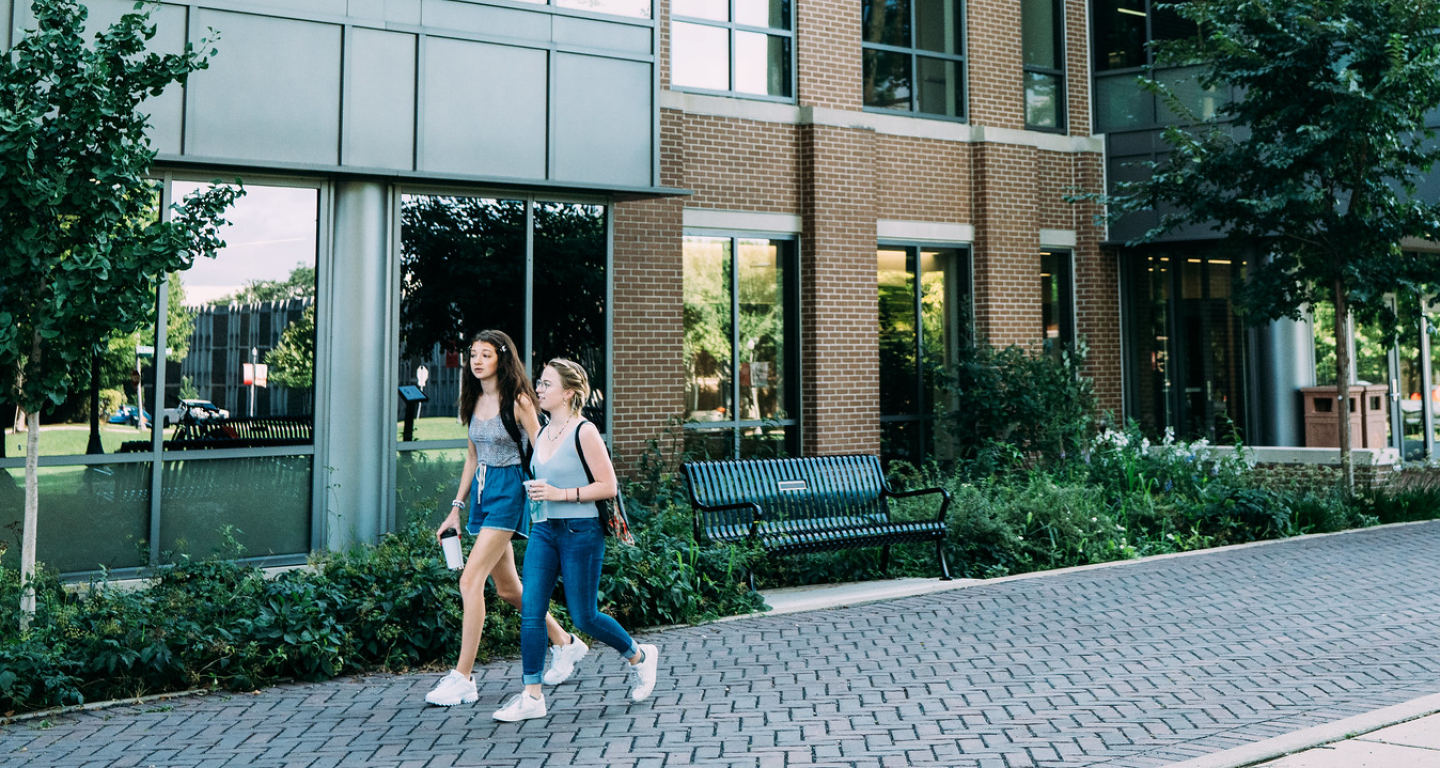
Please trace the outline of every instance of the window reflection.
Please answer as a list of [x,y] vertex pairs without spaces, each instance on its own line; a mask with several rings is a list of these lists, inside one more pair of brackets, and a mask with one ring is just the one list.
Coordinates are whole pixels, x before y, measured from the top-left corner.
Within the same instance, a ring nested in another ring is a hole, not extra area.
[[558,357],[571,359],[584,367],[589,377],[592,392],[583,414],[603,431],[607,429],[604,404],[608,386],[606,362],[607,351],[605,315],[607,292],[606,253],[606,208],[599,205],[536,203],[534,210],[534,290],[532,323],[535,337],[532,347],[534,363],[533,375],[538,376],[547,360]]
[[793,363],[794,318],[786,296],[792,292],[794,241],[773,239],[687,236],[684,242],[684,304],[686,388],[687,447],[710,457],[782,455],[792,440],[794,381],[787,377]]
[[964,76],[964,33],[962,5],[956,0],[917,0],[913,5],[907,0],[865,0],[862,5],[862,96],[865,107],[913,112],[949,117],[963,117],[965,113]]
[[462,357],[469,337],[482,329],[501,329],[525,349],[525,319],[526,205],[525,201],[453,196],[403,195],[401,215],[401,245],[399,385],[417,385],[429,399],[415,406],[410,433],[405,433],[406,407],[402,401],[397,417],[401,440],[465,439],[467,426],[456,414],[462,376],[467,375]]
[[680,0],[674,4],[672,12],[671,79],[675,87],[728,92],[735,94],[788,98],[792,95],[792,41],[789,0],[735,0],[733,21],[730,3],[716,0]]
[[651,0],[554,0],[555,6],[635,18],[650,18],[652,14]]
[[[226,216],[231,223],[220,232],[227,244],[215,259],[197,259],[190,269],[172,276],[169,286],[172,304],[183,306],[183,317],[167,329],[168,358],[164,407],[156,419],[172,429],[167,434],[167,448],[182,449],[250,447],[305,444],[313,442],[316,266],[319,196],[317,189],[251,185]],[[173,185],[177,198],[204,185],[178,181]]]
[[944,385],[947,370],[956,362],[961,345],[968,343],[968,278],[964,251],[954,248],[907,247],[879,247],[877,257],[880,416],[882,458],[916,462],[949,456],[948,446],[937,435],[934,416],[948,408]]

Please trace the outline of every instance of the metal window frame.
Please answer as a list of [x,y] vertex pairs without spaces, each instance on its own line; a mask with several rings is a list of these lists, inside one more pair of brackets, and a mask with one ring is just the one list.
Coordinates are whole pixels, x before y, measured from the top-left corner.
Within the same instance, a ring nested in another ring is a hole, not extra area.
[[[1028,109],[1025,109],[1026,119],[1025,126],[1026,130],[1063,134],[1068,132],[1068,115],[1067,102],[1068,86],[1065,67],[1067,50],[1065,43],[1065,3],[1061,0],[1049,0],[1052,6],[1053,42],[1055,59],[1061,66],[1056,69],[1023,64],[1024,57],[1022,52],[1022,74],[1038,74],[1054,76],[1058,85],[1057,102],[1057,123],[1056,127],[1037,126],[1030,123],[1028,119]],[[1028,83],[1022,83],[1022,101],[1028,97]],[[1022,7],[1022,29],[1024,24],[1023,5]]]
[[[802,382],[800,338],[800,258],[801,236],[797,233],[719,229],[685,228],[681,238],[698,237],[729,239],[732,265],[738,252],[737,241],[744,239],[761,239],[791,243],[790,253],[785,255],[784,274],[793,275],[784,281],[782,302],[785,377],[787,386],[783,404],[788,416],[782,419],[732,419],[702,422],[686,420],[681,426],[684,431],[729,431],[732,455],[739,458],[741,430],[754,427],[781,426],[787,428],[784,443],[786,452],[797,453],[800,446],[801,419],[799,413]],[[739,382],[737,361],[739,345],[739,312],[738,269],[731,267],[729,287],[731,314],[730,351],[735,373],[731,376],[730,389],[731,403],[739,404]]]
[[[676,91],[791,104],[796,102],[798,89],[797,40],[795,29],[797,0],[791,0],[788,4],[788,28],[765,27],[734,22],[736,0],[729,0],[728,20],[724,21],[675,14],[671,14],[671,89]],[[728,89],[718,90],[680,85],[675,82],[673,63],[674,57],[673,34],[674,24],[678,22],[726,29],[729,53]],[[750,32],[789,39],[789,57],[788,96],[777,96],[739,91],[735,89],[737,61],[736,52],[735,32]]]
[[963,243],[925,242],[906,240],[880,239],[877,243],[877,249],[905,249],[908,266],[913,256],[915,266],[912,306],[915,325],[916,387],[915,400],[919,412],[899,414],[878,414],[879,424],[908,423],[919,423],[922,451],[927,436],[936,420],[936,414],[928,410],[933,405],[932,398],[926,396],[923,373],[925,342],[923,316],[923,274],[920,256],[923,251],[929,249],[955,250],[965,261],[958,266],[956,272],[964,275],[967,282],[963,296],[969,299],[965,304],[947,310],[956,326],[962,346],[974,344],[974,259],[971,245]]
[[[964,0],[948,0],[955,4],[961,21],[960,54],[951,54],[921,49],[914,45],[917,27],[916,3],[912,1],[909,5],[911,38],[909,46],[898,46],[864,41],[862,32],[861,46],[863,59],[864,52],[870,50],[909,55],[911,72],[910,108],[905,110],[871,106],[862,104],[862,111],[883,114],[899,115],[954,122],[969,122],[968,104],[971,93],[968,82],[968,33],[970,29],[968,18],[968,3]],[[953,116],[919,111],[917,79],[919,58],[930,58],[956,62],[959,66],[958,76],[963,89],[964,99],[958,106],[959,114]],[[861,93],[862,103],[865,96]]]
[[[315,500],[322,497],[324,481],[314,439],[310,444],[277,447],[164,450],[164,428],[155,428],[152,421],[149,450],[130,453],[58,455],[38,457],[39,467],[101,466],[147,462],[151,463],[148,538],[150,563],[160,564],[163,484],[165,464],[176,461],[216,461],[243,458],[310,456],[312,463],[310,538],[314,549],[322,514]],[[333,187],[330,180],[311,177],[245,173],[244,183],[249,187],[279,187],[313,189],[317,192],[316,231],[316,380],[314,385],[315,423],[312,435],[320,434],[327,403],[321,377],[328,374],[318,364],[327,350],[326,317],[319,307],[331,296],[327,281],[332,272]],[[168,306],[169,276],[157,285],[155,326],[157,359],[148,384],[160,404],[166,383],[168,317],[164,308]],[[170,221],[173,186],[176,181],[207,184],[217,180],[215,175],[190,170],[156,169],[150,177],[160,184],[160,220]],[[262,564],[286,564],[305,561],[309,552],[238,558],[239,562]],[[24,467],[24,456],[0,459],[0,471]],[[81,579],[101,573],[97,570],[66,573],[66,579]],[[145,570],[126,568],[109,571],[112,576]]]

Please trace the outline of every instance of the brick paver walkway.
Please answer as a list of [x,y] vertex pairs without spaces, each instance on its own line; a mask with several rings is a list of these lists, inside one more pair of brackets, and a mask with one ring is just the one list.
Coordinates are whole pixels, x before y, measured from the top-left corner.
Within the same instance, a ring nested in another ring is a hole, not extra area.
[[1134,768],[1160,766],[1440,691],[1440,524],[1428,523],[995,583],[870,606],[727,622],[649,635],[661,648],[661,684],[649,702],[628,704],[624,663],[605,648],[591,653],[572,682],[549,692],[551,718],[517,724],[494,724],[489,713],[518,687],[518,661],[477,667],[481,703],[445,710],[422,705],[435,675],[380,675],[274,688],[255,694],[218,694],[13,724],[0,730],[0,765],[93,766],[441,767],[446,766],[755,766],[1108,766]]

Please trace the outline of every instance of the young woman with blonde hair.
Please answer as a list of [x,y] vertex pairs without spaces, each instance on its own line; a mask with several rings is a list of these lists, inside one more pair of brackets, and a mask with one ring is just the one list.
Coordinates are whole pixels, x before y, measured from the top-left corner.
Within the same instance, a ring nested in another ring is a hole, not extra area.
[[[556,664],[567,661],[571,664],[586,652],[576,639],[568,646],[552,648],[556,659],[551,671],[542,675],[545,658],[545,618],[557,576],[563,579],[567,607],[575,627],[617,650],[629,663],[635,682],[628,695],[636,703],[648,697],[655,687],[658,659],[655,645],[638,645],[613,618],[597,610],[598,588],[605,543],[596,502],[615,497],[618,489],[615,471],[599,430],[580,414],[590,392],[588,378],[582,366],[565,359],[550,360],[536,384],[538,403],[552,417],[537,439],[531,466],[535,479],[528,484],[532,525],[524,566],[525,589],[521,612],[522,681],[525,689],[492,716],[499,721],[516,721],[546,716],[547,710],[540,683],[557,683]],[[587,477],[586,464],[594,479]]]

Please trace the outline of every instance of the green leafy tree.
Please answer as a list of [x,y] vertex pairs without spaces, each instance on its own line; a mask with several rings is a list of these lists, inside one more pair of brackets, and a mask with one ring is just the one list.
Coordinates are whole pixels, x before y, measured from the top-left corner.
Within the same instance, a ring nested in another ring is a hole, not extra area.
[[[1159,60],[1171,64],[1199,62],[1198,86],[1238,93],[1212,120],[1171,127],[1163,134],[1171,152],[1147,180],[1118,185],[1114,196],[1080,195],[1071,199],[1101,199],[1115,216],[1142,211],[1171,211],[1134,244],[1150,241],[1181,226],[1212,226],[1249,259],[1248,277],[1237,289],[1237,303],[1254,323],[1301,316],[1306,307],[1329,301],[1333,307],[1334,338],[1343,339],[1347,315],[1393,338],[1397,321],[1384,294],[1440,282],[1440,259],[1402,251],[1403,238],[1440,239],[1440,208],[1418,195],[1418,184],[1440,155],[1425,117],[1440,101],[1440,1],[1427,0],[1193,0],[1172,7],[1200,28],[1197,38],[1162,44]],[[1348,411],[1348,348],[1338,343],[1334,357],[1339,413]],[[1340,418],[1340,444],[1345,477],[1352,483],[1349,419]],[[1177,109],[1183,108],[1160,82],[1146,83]]]
[[[178,55],[145,51],[156,30],[145,13],[130,13],[89,43],[84,33],[85,8],[75,0],[38,0],[32,6],[37,28],[26,31],[0,63],[0,374],[0,397],[27,412],[28,429],[21,569],[27,584],[33,576],[38,498],[37,461],[40,417],[60,405],[85,377],[96,353],[104,350],[112,333],[130,333],[155,321],[155,287],[167,273],[188,268],[197,255],[213,256],[223,244],[218,235],[224,211],[239,192],[235,187],[218,187],[195,194],[175,206],[167,222],[147,215],[160,185],[148,173],[155,155],[146,136],[147,116],[138,110],[143,101],[205,66],[209,55],[189,45]],[[21,610],[33,614],[34,592],[26,587]]]
[[305,309],[299,318],[286,327],[277,346],[267,352],[265,362],[269,367],[268,380],[275,385],[295,389],[307,389],[313,385],[315,352],[315,306],[312,301]]
[[252,280],[237,293],[211,301],[212,305],[226,305],[233,302],[244,303],[253,303],[300,298],[315,298],[316,286],[316,268],[298,263],[286,280]]

